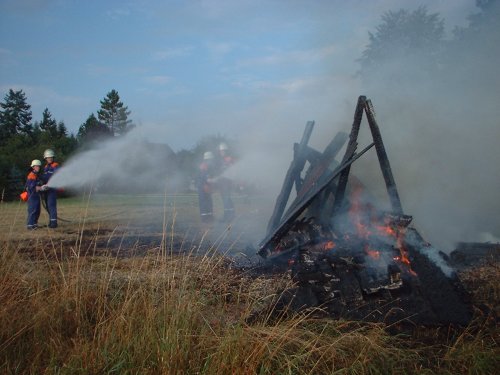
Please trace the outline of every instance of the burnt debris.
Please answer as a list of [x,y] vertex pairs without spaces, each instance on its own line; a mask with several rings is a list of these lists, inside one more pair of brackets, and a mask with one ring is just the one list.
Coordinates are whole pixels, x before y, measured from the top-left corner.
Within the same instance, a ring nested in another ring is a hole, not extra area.
[[500,243],[482,242],[459,242],[454,250],[447,256],[443,254],[443,257],[455,268],[460,270],[483,265],[490,263],[495,263],[500,261]]
[[[296,312],[314,307],[334,318],[341,317],[374,321],[444,324],[467,324],[471,317],[467,297],[456,276],[438,251],[425,241],[411,224],[412,217],[404,213],[394,178],[371,101],[364,96],[359,96],[350,135],[342,132],[337,134],[322,153],[307,145],[314,127],[314,121],[307,122],[301,142],[294,145],[294,155],[267,227],[267,234],[260,244],[258,254],[277,269],[289,272],[296,286],[283,292],[273,304],[275,313]],[[359,179],[351,174],[351,165],[374,146],[390,203],[390,211],[383,211],[377,208]],[[363,115],[365,115],[373,142],[361,150],[357,151]],[[334,160],[348,139],[341,163]],[[294,184],[296,192],[295,198],[289,203]],[[441,266],[434,259],[439,258]]]

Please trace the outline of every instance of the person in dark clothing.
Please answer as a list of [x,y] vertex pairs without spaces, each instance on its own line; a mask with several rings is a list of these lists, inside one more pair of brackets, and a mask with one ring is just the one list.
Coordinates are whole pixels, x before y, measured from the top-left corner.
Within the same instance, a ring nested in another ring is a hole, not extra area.
[[217,185],[220,192],[223,204],[224,210],[224,215],[222,220],[225,222],[229,222],[233,220],[235,211],[233,202],[231,197],[231,193],[233,185],[231,180],[224,176],[224,172],[230,167],[234,164],[234,160],[228,153],[228,145],[222,142],[219,146],[219,156],[218,160],[219,172],[222,175],[218,178]]
[[[49,228],[57,228],[58,224],[57,219],[57,189],[47,186],[43,194],[43,199],[45,199],[46,205],[47,210],[49,214]],[[60,167],[58,163],[54,161],[55,155],[54,151],[50,149],[44,150],[44,159],[46,160],[46,164],[44,168],[42,177],[41,178],[44,184],[48,184],[51,178],[56,171]]]
[[198,192],[200,216],[202,222],[209,222],[213,221],[213,203],[212,198],[214,166],[214,156],[212,152],[209,151],[204,153],[203,160],[199,167],[199,171],[196,183]]
[[41,204],[40,197],[40,193],[39,193],[42,189],[42,182],[40,178],[40,172],[42,164],[40,160],[35,159],[31,163],[30,171],[27,176],[26,186],[26,190],[28,194],[28,199],[27,204],[28,204],[27,227],[28,230],[34,230],[38,228],[38,221],[40,214],[40,208]]

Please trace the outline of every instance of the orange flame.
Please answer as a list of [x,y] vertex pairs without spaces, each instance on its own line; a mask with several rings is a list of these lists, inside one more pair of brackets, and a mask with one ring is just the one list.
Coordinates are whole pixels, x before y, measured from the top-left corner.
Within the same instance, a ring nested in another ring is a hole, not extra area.
[[333,241],[329,241],[325,243],[323,247],[324,250],[330,250],[334,248],[335,247],[335,243]]
[[[375,234],[392,238],[395,242],[395,247],[399,249],[400,255],[394,257],[394,260],[405,264],[412,275],[417,275],[411,268],[411,264],[408,256],[408,252],[404,246],[405,228],[393,226],[386,222],[382,222],[377,215],[370,215],[374,208],[369,204],[362,204],[362,185],[356,183],[351,192],[351,206],[349,211],[349,215],[355,227],[359,237],[369,240],[369,237]],[[379,251],[373,249],[366,245],[365,250],[366,254],[375,259],[379,259],[381,255]],[[366,222],[366,217],[370,217],[367,223],[363,222],[364,217]]]
[[370,248],[367,246],[365,249],[366,254],[372,258],[377,260],[380,259],[380,251],[375,250]]

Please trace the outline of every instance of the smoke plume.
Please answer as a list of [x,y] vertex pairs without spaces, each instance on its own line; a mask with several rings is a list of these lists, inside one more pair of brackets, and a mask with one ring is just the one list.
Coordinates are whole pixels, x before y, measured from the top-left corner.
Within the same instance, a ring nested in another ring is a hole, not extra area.
[[[233,86],[248,90],[246,99],[225,94],[191,103],[192,112],[188,116],[179,109],[168,121],[183,129],[158,125],[150,133],[174,147],[186,147],[184,137],[194,134],[204,135],[223,132],[236,139],[240,160],[226,175],[236,180],[249,181],[265,192],[265,218],[269,216],[293,155],[293,142],[299,142],[307,120],[314,120],[316,124],[309,145],[321,152],[338,131],[349,131],[358,95],[365,95],[372,100],[405,213],[414,216],[413,223],[426,239],[438,248],[449,250],[458,241],[480,241],[485,238],[498,239],[500,235],[498,187],[500,183],[500,148],[497,143],[500,138],[499,74],[500,54],[498,3],[493,1],[487,13],[492,16],[481,21],[482,29],[466,37],[456,38],[450,31],[457,20],[463,21],[470,12],[472,2],[463,2],[446,22],[445,52],[415,48],[410,55],[396,56],[373,69],[356,76],[362,67],[357,61],[369,41],[368,31],[374,33],[384,11],[399,9],[401,1],[367,2],[336,2],[308,7],[307,18],[316,29],[308,35],[310,48],[305,50],[303,38],[300,52],[284,51],[259,58],[236,61],[219,71],[233,78]],[[134,140],[134,133],[122,140],[114,140],[94,150],[80,154],[66,164],[50,183],[56,186],[80,187],[105,178],[126,186],[139,179],[143,185],[164,186],[167,178],[157,158],[150,158],[149,145]],[[352,171],[378,200],[387,200],[383,181],[373,149],[353,165]],[[265,74],[280,76],[282,66],[289,67],[298,61],[313,73],[293,72],[273,85],[252,72],[252,66],[270,65]],[[298,3],[285,9],[278,3],[271,3],[277,15],[281,8],[286,19],[296,21],[306,16]],[[364,119],[360,135],[360,147],[370,142],[367,124]],[[259,19],[261,29],[275,27],[276,18],[266,17]],[[431,11],[446,10],[449,2],[427,2]],[[429,56],[435,57],[438,52],[442,55],[435,69],[428,69]],[[244,21],[225,16],[225,23]],[[211,29],[215,38],[224,36]]]

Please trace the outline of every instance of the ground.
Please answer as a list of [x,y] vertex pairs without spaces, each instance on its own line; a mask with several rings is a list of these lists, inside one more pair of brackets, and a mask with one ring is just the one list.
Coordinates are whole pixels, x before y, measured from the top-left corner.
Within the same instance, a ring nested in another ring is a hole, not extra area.
[[34,243],[51,245],[56,241],[64,244],[62,251],[69,251],[76,243],[81,254],[117,254],[123,256],[139,255],[160,249],[181,253],[193,251],[193,249],[205,251],[216,245],[221,252],[232,256],[242,252],[253,257],[251,248],[256,247],[264,235],[270,205],[262,197],[241,195],[234,197],[236,209],[236,219],[231,223],[221,222],[223,210],[219,196],[214,196],[215,221],[210,224],[201,224],[198,214],[197,198],[196,194],[151,195],[88,195],[58,200],[59,228],[52,230],[47,229],[48,215],[43,209],[39,222],[40,228],[35,231],[27,231],[25,225],[27,205],[21,202],[3,203],[0,207],[0,227],[3,234],[0,239],[19,243],[21,253],[34,253]]
[[[255,196],[235,196],[236,218],[230,225],[217,221],[207,226],[199,222],[196,194],[131,196],[109,195],[81,196],[59,200],[59,227],[54,230],[47,228],[48,216],[43,211],[40,220],[41,228],[35,231],[25,230],[26,204],[21,202],[0,202],[0,373],[204,373],[208,374],[255,373],[295,373],[299,374],[352,373],[494,373],[500,364],[498,317],[500,296],[498,281],[500,266],[493,263],[461,272],[461,278],[472,297],[474,319],[467,327],[419,327],[403,332],[381,324],[317,319],[305,314],[276,321],[262,320],[250,323],[247,319],[290,281],[286,275],[255,276],[245,272],[245,261],[255,262],[255,248],[263,237],[274,202]],[[221,201],[216,196],[215,211],[217,218],[222,217]]]

